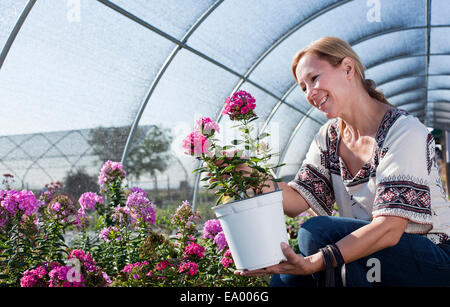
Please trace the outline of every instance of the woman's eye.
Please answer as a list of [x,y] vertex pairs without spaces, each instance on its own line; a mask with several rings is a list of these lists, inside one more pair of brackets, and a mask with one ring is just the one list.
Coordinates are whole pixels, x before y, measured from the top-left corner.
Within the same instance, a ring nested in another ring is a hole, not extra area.
[[318,75],[316,75],[312,77],[312,81],[314,82],[318,77]]

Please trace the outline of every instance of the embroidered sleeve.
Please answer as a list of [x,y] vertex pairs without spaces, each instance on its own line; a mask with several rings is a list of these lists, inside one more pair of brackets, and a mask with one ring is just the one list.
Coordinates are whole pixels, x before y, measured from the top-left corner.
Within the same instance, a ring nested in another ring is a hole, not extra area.
[[308,203],[311,209],[319,215],[332,215],[333,206],[335,201],[330,172],[328,167],[329,163],[325,146],[325,142],[327,129],[325,124],[321,129],[311,144],[309,149],[300,169],[293,180],[287,184],[303,195],[303,197]]
[[408,226],[405,231],[411,233],[426,233],[432,228],[431,217],[431,201],[429,173],[430,146],[434,146],[434,140],[431,142],[428,130],[419,121],[411,116],[399,122],[397,126],[392,128],[381,149],[380,161],[376,171],[376,193],[372,213],[373,217],[386,215],[387,216],[396,216],[405,218],[409,220]]

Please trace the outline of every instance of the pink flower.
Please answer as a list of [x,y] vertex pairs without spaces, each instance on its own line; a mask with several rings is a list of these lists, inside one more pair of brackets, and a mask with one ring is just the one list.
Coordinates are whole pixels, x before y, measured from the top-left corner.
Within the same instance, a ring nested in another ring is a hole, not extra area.
[[189,275],[192,276],[198,273],[198,266],[196,263],[189,261],[182,263],[179,268],[179,273],[183,273],[184,272]]
[[156,217],[154,207],[152,202],[142,193],[138,191],[139,192],[134,192],[129,195],[127,200],[126,205],[129,209],[130,216],[133,224],[139,223],[143,226],[142,224],[146,224],[153,225],[156,221]]
[[231,263],[233,263],[233,259],[231,257],[231,252],[229,249],[224,253],[223,257],[220,262],[225,268],[228,268]]
[[220,251],[229,246],[225,237],[224,231],[220,232],[214,237],[214,241],[217,245],[217,250]]
[[212,120],[208,117],[202,117],[196,121],[195,127],[194,129],[202,134],[206,136],[211,136],[216,132],[220,132],[220,129],[217,123]]
[[185,154],[191,155],[192,156],[196,156],[207,153],[210,145],[206,137],[201,133],[197,131],[195,131],[191,133],[183,140],[182,145],[183,149],[185,149]]
[[103,204],[104,202],[103,198],[95,193],[91,192],[86,192],[81,195],[79,199],[79,203],[81,207],[84,210],[94,210],[96,205],[99,204]]
[[230,97],[229,96],[226,100],[224,109],[221,114],[229,115],[231,120],[247,120],[257,116],[253,111],[256,106],[254,97],[249,93],[242,90],[235,93]]
[[192,242],[192,243],[187,246],[186,246],[184,254],[186,256],[192,255],[196,256],[200,258],[204,258],[204,256],[205,248],[202,246],[196,243]]
[[219,220],[215,219],[212,219],[205,222],[202,233],[204,239],[215,239],[213,238],[217,235],[216,234],[222,231],[222,228]]
[[98,183],[100,187],[102,187],[106,184],[110,183],[116,179],[121,179],[125,178],[126,174],[121,163],[119,162],[115,162],[108,160],[103,166],[100,172],[98,179]]
[[165,261],[162,261],[156,264],[155,268],[159,271],[160,271],[170,266],[170,264],[168,260],[163,260]]
[[60,212],[59,211],[61,208],[61,204],[58,202],[56,202],[51,205],[51,209],[56,212]]

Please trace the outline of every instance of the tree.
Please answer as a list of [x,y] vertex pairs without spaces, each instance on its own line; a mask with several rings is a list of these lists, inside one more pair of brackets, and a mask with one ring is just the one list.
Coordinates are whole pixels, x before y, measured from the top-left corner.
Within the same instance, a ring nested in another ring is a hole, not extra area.
[[85,170],[81,169],[77,169],[76,171],[70,171],[66,176],[63,181],[63,192],[68,195],[72,196],[74,201],[77,201],[82,194],[87,191],[92,192],[98,192],[99,188],[96,177],[88,174]]
[[[138,127],[133,138],[124,166],[127,173],[139,180],[141,176],[147,173],[155,179],[155,188],[157,188],[157,174],[165,171],[170,163],[171,157],[169,152],[170,145],[173,139],[170,133],[170,129],[164,129],[154,126],[148,126]],[[99,159],[103,163],[108,160],[115,161],[121,161],[124,148],[129,134],[130,129],[127,125],[126,127],[118,127],[106,128],[102,127],[94,129],[90,132],[90,138],[87,142],[93,147],[93,152]]]
[[155,181],[155,188],[157,191],[157,174],[165,171],[169,165],[171,160],[171,156],[169,152],[170,145],[173,139],[170,135],[170,129],[161,129],[156,126],[152,126],[147,132],[140,142],[136,143],[136,145],[131,148],[125,165],[127,171],[138,179],[145,173],[149,173],[151,177],[153,177]]

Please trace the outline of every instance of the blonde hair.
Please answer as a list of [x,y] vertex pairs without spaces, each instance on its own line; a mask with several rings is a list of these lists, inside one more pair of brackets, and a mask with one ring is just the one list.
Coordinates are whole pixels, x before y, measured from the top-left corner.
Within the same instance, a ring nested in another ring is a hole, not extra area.
[[302,57],[307,53],[312,53],[318,56],[320,59],[325,60],[334,67],[337,67],[345,57],[351,57],[355,66],[355,72],[368,94],[373,98],[381,102],[392,106],[387,100],[382,92],[376,89],[375,81],[365,78],[365,68],[359,57],[347,42],[336,37],[327,36],[312,42],[304,48],[297,52],[294,57],[292,63],[292,72],[297,83],[298,81],[296,74],[297,65]]

